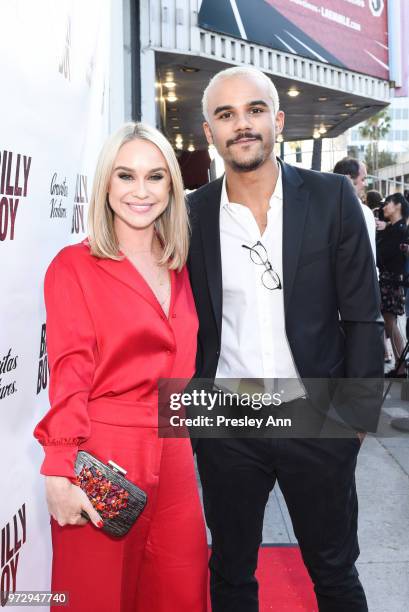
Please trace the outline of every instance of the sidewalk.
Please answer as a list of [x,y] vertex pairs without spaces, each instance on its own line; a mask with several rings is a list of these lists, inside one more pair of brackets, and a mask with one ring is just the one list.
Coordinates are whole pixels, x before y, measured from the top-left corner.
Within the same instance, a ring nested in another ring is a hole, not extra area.
[[[397,433],[390,429],[392,437],[376,438],[367,436],[359,453],[356,477],[359,502],[359,538],[361,553],[357,566],[367,595],[369,612],[404,612],[408,609],[409,595],[409,434]],[[277,486],[270,497],[266,511],[263,538],[264,543],[292,543],[296,541],[283,497]],[[409,416],[409,403],[400,401],[400,384],[394,384],[385,408],[386,417]]]

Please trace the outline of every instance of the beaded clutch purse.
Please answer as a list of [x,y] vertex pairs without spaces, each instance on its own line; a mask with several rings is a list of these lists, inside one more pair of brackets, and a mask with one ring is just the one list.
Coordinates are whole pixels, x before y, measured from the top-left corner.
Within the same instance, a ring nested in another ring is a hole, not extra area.
[[[76,458],[75,469],[77,477],[77,483],[84,491],[94,507],[100,515],[104,523],[102,530],[113,536],[120,537],[126,534],[143,510],[147,501],[147,494],[134,484],[125,478],[126,471],[111,460],[107,465],[103,463],[86,451],[79,451]],[[89,519],[86,513],[82,512],[83,517]]]

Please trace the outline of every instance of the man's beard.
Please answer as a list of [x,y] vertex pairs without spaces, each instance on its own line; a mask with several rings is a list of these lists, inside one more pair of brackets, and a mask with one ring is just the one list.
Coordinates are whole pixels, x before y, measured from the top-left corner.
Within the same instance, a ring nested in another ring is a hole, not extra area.
[[265,158],[261,153],[252,159],[245,161],[239,161],[232,159],[230,160],[230,164],[232,168],[238,172],[249,172],[255,170],[261,166],[265,162]]
[[253,133],[249,131],[244,131],[236,136],[235,138],[227,141],[226,148],[228,148],[243,138],[253,138],[260,141],[261,146],[259,150],[255,152],[253,157],[249,159],[241,161],[236,159],[232,156],[228,162],[231,167],[238,172],[250,172],[260,167],[264,162],[268,156],[264,149],[262,136],[257,133]]

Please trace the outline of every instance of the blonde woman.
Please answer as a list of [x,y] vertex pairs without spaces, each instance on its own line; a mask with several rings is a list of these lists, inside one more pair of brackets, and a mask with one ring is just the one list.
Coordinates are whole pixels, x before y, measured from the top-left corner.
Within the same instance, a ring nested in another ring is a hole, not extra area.
[[[196,349],[197,317],[185,265],[188,249],[188,224],[180,170],[170,143],[156,130],[141,123],[128,123],[106,141],[97,164],[89,213],[89,239],[63,249],[50,264],[45,280],[51,409],[35,428],[35,436],[44,447],[45,457],[41,472],[46,478],[47,500],[51,518],[53,550],[52,590],[69,592],[69,608],[78,612],[205,612],[206,604],[207,546],[189,439],[159,439],[157,429],[157,382],[159,378],[190,378],[193,374]],[[74,464],[78,450],[86,450],[105,463],[111,459],[127,470],[127,477],[147,493],[148,505],[126,536],[116,540],[100,530],[104,522],[75,482]],[[86,522],[80,512],[85,511],[91,520]]]

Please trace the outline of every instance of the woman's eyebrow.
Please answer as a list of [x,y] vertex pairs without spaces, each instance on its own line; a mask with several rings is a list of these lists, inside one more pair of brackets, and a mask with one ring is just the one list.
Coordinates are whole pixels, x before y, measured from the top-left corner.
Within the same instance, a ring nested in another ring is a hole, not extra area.
[[114,171],[119,170],[124,170],[129,172],[133,172],[133,169],[125,166],[118,166],[114,168]]
[[[114,171],[121,170],[123,170],[129,172],[134,172],[134,169],[129,167],[123,166],[118,166],[114,168]],[[163,167],[158,167],[156,168],[151,169],[148,171],[149,173],[153,172],[162,171],[167,172],[167,168]]]

